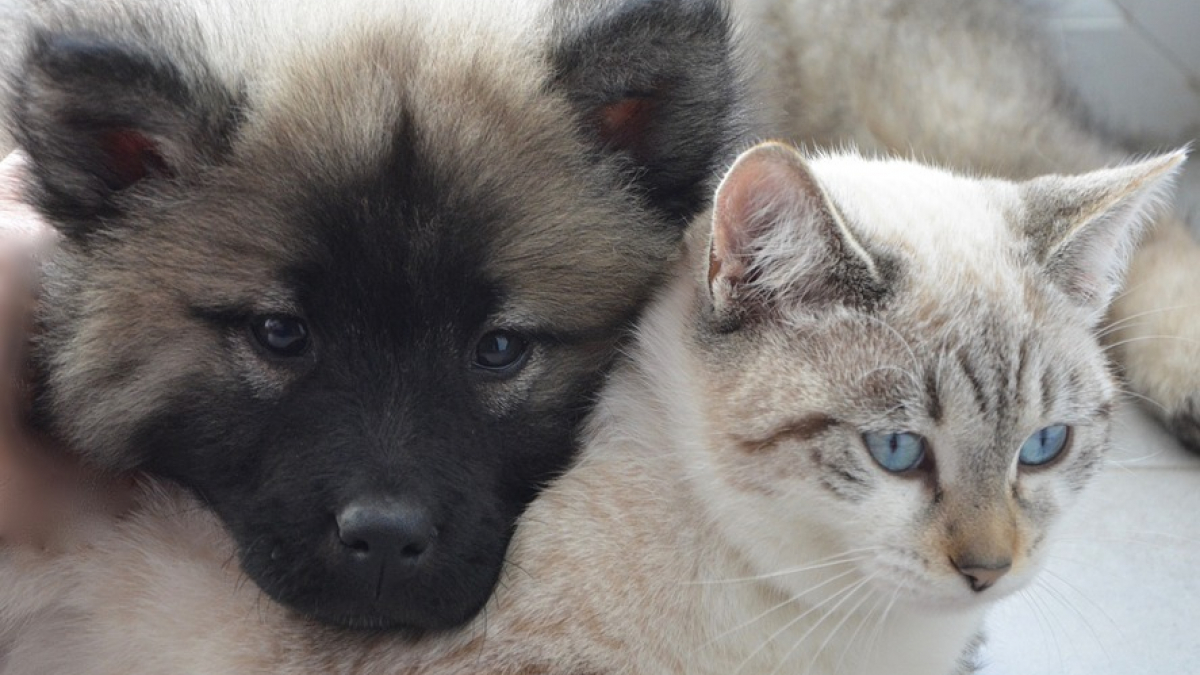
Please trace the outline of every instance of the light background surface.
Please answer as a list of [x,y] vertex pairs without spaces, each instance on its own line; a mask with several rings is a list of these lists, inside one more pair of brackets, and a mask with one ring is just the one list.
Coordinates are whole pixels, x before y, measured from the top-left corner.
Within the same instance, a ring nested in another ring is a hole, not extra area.
[[[1131,406],[1119,417],[1116,449],[1105,472],[1063,530],[1047,569],[1035,586],[1001,604],[991,615],[984,675],[1200,675],[1200,457],[1185,452],[1138,408]],[[1060,43],[1067,70],[1099,118],[1143,150],[1168,148],[1200,137],[1200,0],[1052,0],[1043,4],[1053,37]],[[1200,221],[1200,148],[1194,146],[1192,159],[1181,186],[1180,207],[1197,232]]]

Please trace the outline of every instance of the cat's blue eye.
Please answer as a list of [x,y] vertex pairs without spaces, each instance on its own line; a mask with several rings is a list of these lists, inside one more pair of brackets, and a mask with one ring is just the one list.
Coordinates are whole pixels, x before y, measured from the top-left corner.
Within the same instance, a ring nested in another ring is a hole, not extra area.
[[1020,463],[1029,466],[1037,466],[1051,462],[1060,455],[1066,446],[1070,436],[1070,427],[1061,424],[1050,426],[1040,429],[1030,436],[1023,444],[1020,449],[1019,458]]
[[864,433],[863,437],[865,445],[872,456],[882,467],[891,472],[900,473],[912,470],[921,465],[925,455],[925,439],[917,434],[906,432],[894,432],[892,433]]

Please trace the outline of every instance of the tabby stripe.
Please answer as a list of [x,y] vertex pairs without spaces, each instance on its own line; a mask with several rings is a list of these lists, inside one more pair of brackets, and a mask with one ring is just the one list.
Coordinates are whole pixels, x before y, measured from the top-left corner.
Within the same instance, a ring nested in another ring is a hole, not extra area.
[[1053,374],[1048,366],[1042,374],[1041,381],[1041,389],[1042,411],[1050,411],[1053,401],[1053,393],[1054,389],[1053,382]]
[[925,384],[927,399],[928,414],[935,424],[940,424],[943,417],[943,408],[938,391],[937,380],[937,374],[935,369],[931,368],[926,371],[925,378]]
[[979,408],[980,413],[987,413],[989,406],[989,398],[983,383],[979,378],[970,363],[964,350],[959,349],[956,354],[957,361],[964,374],[972,386],[975,399]]
[[837,424],[836,420],[828,416],[820,414],[814,414],[789,423],[768,434],[765,438],[751,439],[738,439],[734,442],[743,452],[756,453],[770,450],[780,443],[786,441],[802,442],[811,440]]

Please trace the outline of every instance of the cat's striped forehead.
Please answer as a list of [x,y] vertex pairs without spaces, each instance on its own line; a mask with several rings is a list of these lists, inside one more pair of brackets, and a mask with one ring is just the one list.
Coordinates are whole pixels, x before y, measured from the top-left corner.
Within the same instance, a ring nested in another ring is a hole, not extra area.
[[898,258],[904,269],[904,281],[917,291],[936,294],[938,303],[953,302],[954,294],[945,294],[946,290],[985,294],[1014,305],[1022,304],[1026,241],[1018,229],[1022,200],[1014,183],[974,179],[899,159],[865,162],[848,154],[814,159],[811,165],[821,184],[854,233],[875,250]]
[[[1023,441],[1038,429],[1053,424],[1106,424],[1113,410],[1115,391],[1105,358],[1086,335],[1057,325],[1053,316],[1029,317],[1024,321],[1006,319],[1000,309],[991,306],[990,311],[965,312],[957,326],[948,327],[938,345],[927,345],[920,350],[920,391],[907,402],[918,406],[948,446],[939,452],[943,471],[956,473],[959,480],[1003,475],[1010,468]],[[1091,461],[1074,464],[1081,474],[1070,482],[1080,485],[1095,464]],[[1085,449],[1098,462],[1100,447]]]

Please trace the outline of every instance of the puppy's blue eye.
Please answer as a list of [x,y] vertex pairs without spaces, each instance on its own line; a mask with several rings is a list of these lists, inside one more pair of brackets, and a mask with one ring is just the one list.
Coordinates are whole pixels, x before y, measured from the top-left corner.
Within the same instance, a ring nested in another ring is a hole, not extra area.
[[259,344],[274,355],[284,357],[295,357],[303,355],[307,351],[309,339],[306,323],[298,317],[282,315],[262,315],[254,317],[251,321],[251,331]]
[[497,371],[509,371],[514,370],[521,365],[528,350],[528,343],[526,339],[512,331],[497,330],[485,334],[478,343],[475,350],[475,365],[486,370]]
[[917,434],[905,432],[895,433],[867,433],[863,434],[864,443],[872,456],[882,467],[891,472],[900,473],[915,469],[920,466],[925,456],[925,439]]
[[1019,458],[1020,463],[1029,466],[1037,466],[1049,463],[1059,456],[1065,448],[1070,438],[1070,427],[1061,424],[1046,427],[1039,430],[1030,436],[1023,444],[1020,449]]

